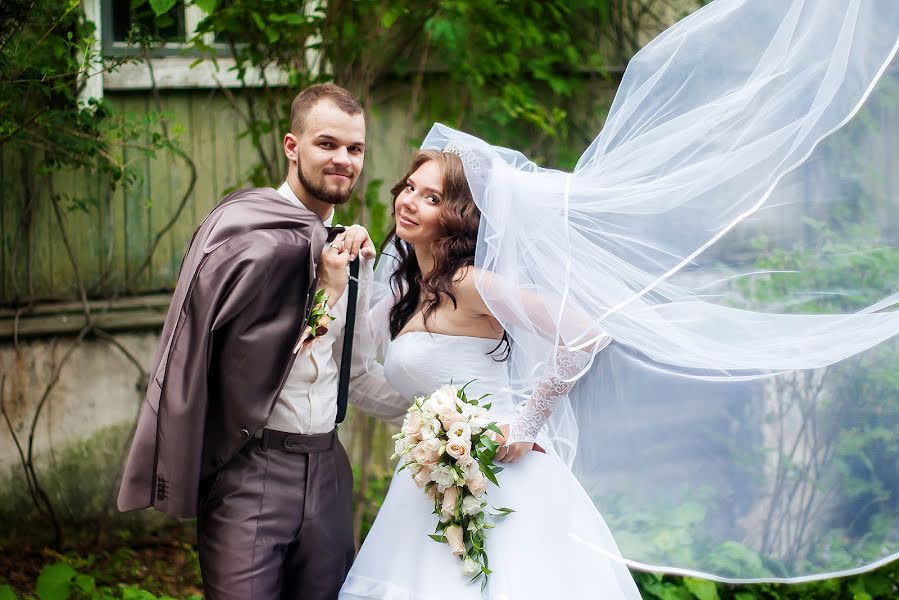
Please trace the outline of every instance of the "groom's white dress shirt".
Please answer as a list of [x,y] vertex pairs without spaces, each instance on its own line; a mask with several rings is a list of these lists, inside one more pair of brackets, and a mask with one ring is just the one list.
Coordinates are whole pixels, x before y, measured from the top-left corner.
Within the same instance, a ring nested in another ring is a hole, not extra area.
[[[300,353],[297,357],[273,409],[266,426],[271,429],[293,433],[310,434],[326,433],[334,429],[337,411],[338,362],[342,352],[347,302],[347,294],[343,293],[331,311],[336,317],[329,325],[328,332],[314,341],[309,354]],[[349,390],[349,400],[364,411],[382,419],[396,420],[404,413],[408,403],[396,393],[383,376],[383,372],[374,361],[363,361],[363,353],[366,349],[359,348],[357,343],[354,347],[352,375]],[[286,182],[277,190],[281,195],[299,206],[303,205]],[[361,323],[366,317],[360,305],[357,322]],[[330,227],[334,211],[324,224]]]

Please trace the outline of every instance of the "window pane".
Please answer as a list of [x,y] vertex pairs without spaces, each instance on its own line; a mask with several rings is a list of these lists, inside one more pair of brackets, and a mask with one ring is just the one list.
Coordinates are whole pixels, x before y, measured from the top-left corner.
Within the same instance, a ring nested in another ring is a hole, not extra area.
[[156,17],[147,0],[112,0],[112,38],[114,42],[126,42],[132,26],[138,27],[143,35],[153,35],[167,42],[179,42],[185,40],[184,9],[184,4],[183,0],[178,1],[166,14]]

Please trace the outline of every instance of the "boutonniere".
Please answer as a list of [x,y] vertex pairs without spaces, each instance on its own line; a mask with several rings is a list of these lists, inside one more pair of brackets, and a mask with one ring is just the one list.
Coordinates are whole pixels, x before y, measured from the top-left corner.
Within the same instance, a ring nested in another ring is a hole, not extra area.
[[323,289],[319,289],[315,294],[306,327],[300,340],[295,347],[293,351],[295,355],[302,348],[309,348],[316,338],[323,336],[328,330],[328,325],[337,318],[331,311],[328,302],[330,298],[329,294]]

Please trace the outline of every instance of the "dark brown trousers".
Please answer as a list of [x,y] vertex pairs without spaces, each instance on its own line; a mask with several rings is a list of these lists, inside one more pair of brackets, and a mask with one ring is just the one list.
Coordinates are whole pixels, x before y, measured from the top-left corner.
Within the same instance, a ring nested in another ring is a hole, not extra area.
[[197,523],[199,556],[205,596],[209,600],[335,600],[351,565],[355,552],[352,527],[352,474],[347,455],[334,432],[333,444],[321,450],[320,439],[310,445],[315,451],[303,452],[303,439],[323,436],[293,436],[288,443],[290,450],[272,448],[255,437],[201,491],[201,505]]

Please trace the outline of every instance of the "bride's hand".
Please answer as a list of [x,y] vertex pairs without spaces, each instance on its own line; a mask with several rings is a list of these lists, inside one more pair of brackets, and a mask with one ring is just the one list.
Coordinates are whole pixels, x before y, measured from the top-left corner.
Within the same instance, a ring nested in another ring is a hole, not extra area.
[[509,432],[509,424],[504,424],[499,426],[502,432],[502,436],[496,436],[496,441],[501,445],[495,457],[496,461],[507,463],[516,462],[529,452],[534,449],[535,444],[531,442],[514,442],[508,446],[504,441],[508,438]]

